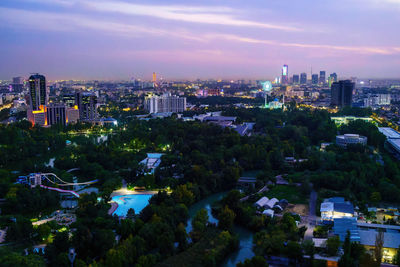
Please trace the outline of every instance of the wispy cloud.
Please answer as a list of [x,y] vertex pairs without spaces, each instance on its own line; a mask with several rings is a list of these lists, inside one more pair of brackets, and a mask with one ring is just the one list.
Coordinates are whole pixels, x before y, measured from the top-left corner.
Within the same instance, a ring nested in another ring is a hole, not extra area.
[[357,46],[344,46],[334,45],[318,44],[296,43],[281,42],[272,40],[268,40],[246,37],[238,35],[230,34],[209,34],[204,36],[209,39],[222,39],[241,42],[257,44],[274,45],[276,46],[293,47],[311,49],[316,49],[335,50],[344,51],[361,54],[375,54],[386,55],[397,54],[400,52],[398,47],[379,47]]
[[280,47],[290,47],[304,49],[314,49],[329,51],[341,51],[350,53],[374,55],[396,55],[400,54],[400,47],[380,47],[358,46],[349,46],[322,44],[314,44],[290,42],[284,42],[276,40],[269,40],[256,38],[233,34],[215,33],[194,33],[187,30],[179,29],[167,29],[136,25],[125,23],[103,20],[94,19],[87,16],[85,17],[73,14],[42,12],[5,8],[0,7],[0,22],[4,25],[9,25],[12,27],[22,27],[32,29],[60,31],[71,31],[84,32],[88,30],[98,31],[105,34],[124,36],[126,38],[139,38],[145,35],[155,36],[163,38],[177,38],[196,42],[197,46],[203,46],[203,51],[209,51],[206,44],[217,41],[221,41],[237,42],[258,45],[264,45]]
[[180,29],[166,30],[144,26],[135,25],[102,20],[98,20],[76,15],[33,11],[5,8],[0,7],[0,21],[2,21],[3,25],[10,25],[13,27],[20,27],[39,30],[62,31],[76,31],[84,32],[88,29],[102,32],[103,33],[123,36],[128,37],[138,37],[144,34],[155,36],[164,36],[199,41],[204,41],[202,39],[185,31]]
[[248,27],[270,29],[292,32],[303,31],[302,27],[293,26],[280,23],[271,23],[237,18],[239,11],[228,7],[214,6],[202,6],[180,5],[160,5],[138,4],[119,1],[103,0],[72,0],[68,1],[62,0],[37,0],[45,3],[66,6],[76,6],[99,12],[116,13],[135,16],[143,16],[175,21],[194,23],[231,26],[238,27]]

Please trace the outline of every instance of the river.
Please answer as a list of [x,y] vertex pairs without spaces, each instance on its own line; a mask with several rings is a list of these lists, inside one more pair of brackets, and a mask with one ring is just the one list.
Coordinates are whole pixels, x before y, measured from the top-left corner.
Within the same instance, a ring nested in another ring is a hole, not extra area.
[[[253,234],[252,232],[235,224],[234,229],[234,233],[238,235],[239,239],[239,249],[235,252],[230,254],[225,260],[221,266],[227,267],[236,266],[236,264],[254,256],[254,254],[252,250]],[[189,208],[189,219],[187,223],[186,230],[189,233],[192,229],[191,223],[192,219],[199,210],[203,208],[207,210],[209,218],[209,222],[214,223],[218,223],[218,219],[213,216],[211,212],[211,205],[215,202],[222,199],[228,192],[223,192],[221,193],[213,194],[202,200],[196,203]]]

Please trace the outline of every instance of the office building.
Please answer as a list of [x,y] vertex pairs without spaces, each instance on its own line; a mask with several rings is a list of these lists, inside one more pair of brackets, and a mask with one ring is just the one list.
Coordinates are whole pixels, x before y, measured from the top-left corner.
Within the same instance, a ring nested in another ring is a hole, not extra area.
[[342,107],[347,106],[351,106],[352,104],[352,97],[355,84],[349,80],[345,80],[341,81],[332,83],[331,90],[331,105],[334,106]]
[[79,111],[78,106],[75,105],[74,107],[66,107],[66,124],[76,123],[78,122],[80,118],[79,115]]
[[371,95],[368,95],[367,98],[364,99],[364,107],[377,107],[390,105],[391,101],[391,95],[389,94],[375,94]]
[[318,83],[318,74],[312,74],[312,78],[311,81],[312,79],[312,84],[315,85],[319,84]]
[[66,107],[64,104],[51,104],[51,105],[45,107],[47,121],[47,125],[51,125],[60,124],[65,125],[67,124]]
[[91,93],[87,93],[77,92],[75,95],[75,102],[78,107],[80,120],[85,121],[93,121],[97,119],[98,118],[97,107],[97,97],[96,95]]
[[338,81],[337,76],[337,74],[335,73],[331,73],[333,74],[330,74],[331,79],[332,77],[332,82],[337,82]]
[[14,77],[12,80],[12,82],[11,87],[13,92],[20,93],[23,91],[24,87],[23,78],[21,77]]
[[170,93],[167,93],[162,96],[153,96],[147,97],[145,98],[144,107],[149,113],[159,113],[170,112],[175,113],[182,112],[186,110],[186,99],[185,97],[173,96],[172,97]]
[[299,81],[299,75],[295,74],[295,76],[294,74],[292,80],[293,84],[299,84],[300,79]]
[[44,76],[39,74],[35,74],[30,76],[29,81],[29,94],[30,106],[31,110],[41,110],[43,106],[47,105],[48,97],[46,87],[46,80]]
[[319,83],[322,85],[324,85],[326,82],[326,72],[324,71],[320,71]]
[[284,66],[283,64],[282,70],[281,83],[284,84],[288,84],[289,80],[288,67],[289,66],[285,64]]
[[64,94],[62,98],[63,99],[63,103],[68,107],[75,107],[73,106],[78,105],[76,98],[76,94]]
[[305,73],[301,73],[300,76],[300,84],[306,84],[307,82],[307,74]]

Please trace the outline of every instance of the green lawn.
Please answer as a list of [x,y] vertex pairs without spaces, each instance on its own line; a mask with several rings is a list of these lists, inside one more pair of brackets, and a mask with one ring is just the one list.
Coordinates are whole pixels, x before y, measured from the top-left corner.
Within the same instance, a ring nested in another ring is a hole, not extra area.
[[283,185],[279,185],[275,186],[267,192],[264,194],[269,198],[277,198],[278,200],[285,199],[290,203],[295,204],[307,204],[308,202],[308,196],[304,196],[300,191],[300,188],[295,186]]

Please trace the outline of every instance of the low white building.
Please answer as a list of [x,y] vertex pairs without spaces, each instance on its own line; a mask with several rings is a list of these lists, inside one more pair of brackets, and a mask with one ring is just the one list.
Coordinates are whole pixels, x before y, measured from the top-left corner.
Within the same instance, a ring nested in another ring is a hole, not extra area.
[[348,146],[346,145],[359,144],[366,145],[367,143],[367,137],[358,135],[359,134],[346,134],[342,135],[337,135],[336,138],[336,144],[342,147],[346,148]]
[[268,202],[270,200],[266,197],[263,197],[257,201],[254,205],[259,208],[263,208]]

